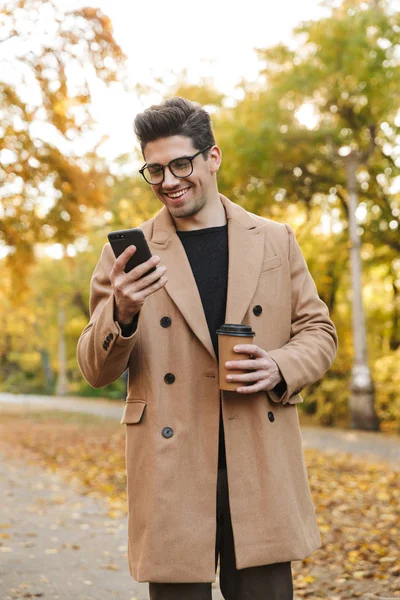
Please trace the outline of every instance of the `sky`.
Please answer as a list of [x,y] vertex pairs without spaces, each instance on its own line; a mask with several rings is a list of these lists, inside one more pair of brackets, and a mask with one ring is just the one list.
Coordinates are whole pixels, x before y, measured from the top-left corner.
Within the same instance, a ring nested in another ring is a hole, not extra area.
[[[259,65],[254,48],[264,48],[282,42],[291,44],[291,33],[294,27],[303,20],[316,19],[328,13],[320,5],[319,0],[281,0],[274,4],[259,0],[248,0],[236,3],[231,0],[202,0],[198,2],[154,0],[140,3],[126,0],[105,0],[67,1],[59,0],[63,6],[97,5],[109,16],[113,24],[115,37],[128,58],[128,81],[132,88],[138,83],[151,85],[156,77],[173,82],[175,77],[186,69],[190,82],[197,82],[202,77],[211,78],[217,88],[234,99],[239,92],[234,87],[243,79],[254,81],[257,77]],[[102,129],[110,136],[110,141],[102,147],[102,153],[109,158],[131,151],[136,144],[131,125],[136,113],[144,109],[151,103],[148,96],[139,97],[137,93],[126,94],[119,90],[102,90],[94,99],[93,112]]]

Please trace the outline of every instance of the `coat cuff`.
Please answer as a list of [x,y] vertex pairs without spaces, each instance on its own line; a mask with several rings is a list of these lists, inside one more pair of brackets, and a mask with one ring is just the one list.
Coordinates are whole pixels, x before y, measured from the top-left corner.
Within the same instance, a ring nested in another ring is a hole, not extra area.
[[121,333],[122,337],[129,338],[136,332],[138,325],[139,312],[135,314],[130,324],[123,324],[118,321],[116,317],[116,311],[115,296],[114,298],[114,305],[113,303],[114,308],[113,317],[115,322]]
[[283,404],[287,404],[290,398],[300,393],[302,388],[299,387],[293,376],[293,369],[290,364],[290,360],[283,348],[274,350],[268,352],[269,357],[276,362],[281,373],[287,389],[281,388],[283,382],[281,382],[272,390],[268,391],[268,393],[274,402],[280,402]]
[[128,348],[133,346],[137,335],[138,327],[127,338],[123,335],[120,324],[114,320],[114,296],[112,294],[104,306],[101,317],[98,321],[100,326],[100,341],[104,344],[108,340],[110,352],[115,345],[120,350]]

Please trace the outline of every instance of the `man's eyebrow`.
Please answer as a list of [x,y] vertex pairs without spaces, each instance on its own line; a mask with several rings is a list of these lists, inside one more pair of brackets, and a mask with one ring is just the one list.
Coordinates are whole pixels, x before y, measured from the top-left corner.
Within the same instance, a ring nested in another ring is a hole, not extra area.
[[[188,155],[186,154],[173,159],[166,164],[168,164],[177,160],[185,159],[187,158],[191,158],[191,155]],[[162,165],[159,163],[146,163],[146,165],[147,167],[152,166],[159,166],[163,167],[164,165]]]

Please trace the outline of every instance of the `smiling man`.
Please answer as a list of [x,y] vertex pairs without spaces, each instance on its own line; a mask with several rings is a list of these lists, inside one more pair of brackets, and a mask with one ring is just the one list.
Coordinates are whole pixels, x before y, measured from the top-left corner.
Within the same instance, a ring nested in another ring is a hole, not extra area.
[[[90,319],[78,342],[78,361],[86,380],[96,388],[109,384],[129,368],[128,393],[121,422],[126,424],[126,448],[128,503],[129,569],[134,580],[149,582],[150,600],[209,600],[219,557],[221,590],[225,600],[293,600],[291,561],[304,559],[322,544],[308,485],[296,404],[303,401],[300,393],[304,386],[320,379],[332,363],[337,349],[336,331],[312,279],[290,226],[251,214],[219,193],[216,178],[223,154],[215,142],[210,117],[201,106],[181,98],[172,98],[137,115],[134,126],[146,161],[140,172],[164,206],[157,215],[140,226],[154,256],[127,274],[123,268],[136,249],[131,246],[116,260],[107,243],[91,280]],[[234,350],[248,355],[248,359],[227,362],[228,380],[237,383],[236,392],[219,390],[217,329],[224,323],[249,324],[256,335],[254,344],[238,344]],[[142,278],[155,265],[156,270]]]

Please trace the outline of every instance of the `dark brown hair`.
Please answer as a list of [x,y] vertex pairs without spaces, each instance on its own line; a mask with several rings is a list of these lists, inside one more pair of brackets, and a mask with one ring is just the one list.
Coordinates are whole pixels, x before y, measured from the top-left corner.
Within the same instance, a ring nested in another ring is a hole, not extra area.
[[147,143],[160,138],[177,135],[184,136],[190,138],[195,148],[199,150],[208,146],[215,145],[215,139],[212,130],[211,119],[208,113],[198,104],[181,97],[176,97],[164,100],[161,104],[151,106],[143,112],[138,114],[134,121],[134,131],[140,143],[143,154]]

